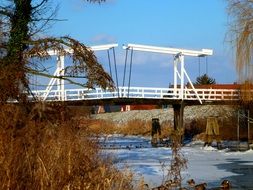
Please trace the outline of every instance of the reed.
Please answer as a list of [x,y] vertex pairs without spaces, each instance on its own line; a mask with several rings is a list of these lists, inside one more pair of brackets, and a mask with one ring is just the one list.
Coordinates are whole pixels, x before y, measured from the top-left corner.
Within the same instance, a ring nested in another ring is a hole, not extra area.
[[22,189],[53,189],[64,189],[68,190],[73,189],[88,189],[105,190],[110,189],[129,190],[133,189],[133,176],[131,172],[121,172],[116,168],[108,157],[102,157],[95,138],[90,138],[92,134],[87,127],[80,127],[80,120],[69,118],[67,108],[61,105],[52,105],[48,106],[36,105],[26,111],[19,106],[13,105],[1,105],[0,114],[0,189],[9,190],[13,189],[17,190]]

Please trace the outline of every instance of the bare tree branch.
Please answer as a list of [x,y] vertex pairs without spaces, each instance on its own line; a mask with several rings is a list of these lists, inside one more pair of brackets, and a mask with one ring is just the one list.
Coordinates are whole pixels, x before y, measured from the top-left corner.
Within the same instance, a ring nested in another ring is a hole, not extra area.
[[41,2],[31,8],[34,10],[36,10],[40,7],[46,4],[49,0],[42,0]]
[[[236,67],[240,82],[245,84],[243,88],[243,93],[247,93],[250,91],[246,90],[251,88],[253,81],[253,24],[253,0],[228,0],[228,9],[231,20],[230,34],[232,38],[236,52]],[[244,100],[247,101],[252,99],[250,92],[249,94],[244,94],[243,97]]]
[[65,76],[55,76],[44,72],[40,72],[37,70],[32,69],[28,69],[27,72],[30,74],[36,75],[48,78],[52,78],[61,79],[65,80],[72,84],[80,86],[85,88],[89,88],[91,87],[87,86],[86,85],[79,82],[74,82],[76,81],[72,80]]
[[12,17],[13,14],[10,12],[6,10],[0,10],[0,15],[7,16],[8,17]]
[[82,44],[75,40],[69,37],[65,36],[60,38],[47,38],[29,42],[32,47],[25,53],[25,57],[28,58],[36,57],[42,60],[49,59],[50,55],[48,53],[49,50],[52,50],[56,52],[60,55],[66,55],[71,57],[73,61],[73,65],[66,68],[65,71],[66,74],[72,76],[77,76],[80,74],[86,74],[88,80],[86,85],[91,88],[95,86],[100,86],[103,88],[113,88],[114,84],[110,76],[106,73],[101,65],[97,61],[97,59],[93,52],[83,44]]

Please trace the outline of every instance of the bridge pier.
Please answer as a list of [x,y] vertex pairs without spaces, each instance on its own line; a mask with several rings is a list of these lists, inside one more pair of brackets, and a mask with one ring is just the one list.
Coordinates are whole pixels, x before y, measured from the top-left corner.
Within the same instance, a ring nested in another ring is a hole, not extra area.
[[182,129],[184,125],[184,108],[185,106],[184,101],[180,101],[182,102],[179,104],[175,104],[173,105],[174,115],[174,130]]

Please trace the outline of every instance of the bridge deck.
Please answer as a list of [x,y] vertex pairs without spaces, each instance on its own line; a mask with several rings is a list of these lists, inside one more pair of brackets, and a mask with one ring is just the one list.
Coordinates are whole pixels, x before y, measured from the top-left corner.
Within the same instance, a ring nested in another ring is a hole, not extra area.
[[73,104],[77,104],[81,102],[85,102],[88,104],[123,104],[121,105],[128,104],[176,104],[182,100],[183,100],[189,104],[221,104],[237,104],[240,100],[240,94],[239,90],[229,89],[189,89],[185,88],[182,94],[181,89],[165,88],[159,88],[137,87],[119,87],[118,89],[112,90],[104,90],[100,88],[92,89],[70,89],[62,91],[56,90],[52,90],[48,93],[47,91],[43,90],[33,91],[33,95],[39,100],[52,101],[65,101]]

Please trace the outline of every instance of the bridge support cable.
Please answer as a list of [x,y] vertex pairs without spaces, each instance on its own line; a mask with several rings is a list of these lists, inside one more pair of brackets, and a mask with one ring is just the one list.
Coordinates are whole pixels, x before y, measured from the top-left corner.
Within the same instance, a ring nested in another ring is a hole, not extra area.
[[200,57],[198,57],[198,75],[200,78]]
[[125,82],[126,70],[127,63],[128,55],[128,49],[126,49],[125,60],[124,67],[123,80],[122,86],[124,87],[125,86]]
[[118,97],[120,97],[119,89],[118,78],[117,66],[115,52],[115,48],[113,47],[112,49],[113,53],[114,63],[115,71],[116,83],[117,87]]
[[[124,71],[123,80],[123,89],[124,93],[123,96],[125,96],[125,95],[129,98],[130,89],[131,83],[132,67],[133,61],[133,48],[124,48],[124,46],[122,47],[126,50],[125,59]],[[131,50],[130,54],[129,69],[128,81],[127,90],[127,96],[126,94],[124,86],[125,88],[126,69],[127,70],[128,54],[129,49],[131,49],[130,52]]]
[[127,97],[129,98],[130,87],[131,83],[131,77],[132,69],[133,55],[133,47],[131,50],[130,63],[129,75],[128,88],[128,93]]
[[208,57],[206,55],[206,73],[208,76]]
[[111,78],[113,78],[112,74],[111,63],[110,53],[108,49],[107,51],[108,61],[110,74]]
[[[116,60],[115,51],[114,47],[111,48],[113,52],[113,59],[115,74],[116,85],[118,94],[118,96],[120,95],[119,92],[118,75],[117,68],[117,64]],[[108,49],[107,52],[109,67],[110,75],[113,80],[112,68],[111,63],[110,49]]]

